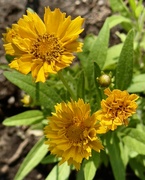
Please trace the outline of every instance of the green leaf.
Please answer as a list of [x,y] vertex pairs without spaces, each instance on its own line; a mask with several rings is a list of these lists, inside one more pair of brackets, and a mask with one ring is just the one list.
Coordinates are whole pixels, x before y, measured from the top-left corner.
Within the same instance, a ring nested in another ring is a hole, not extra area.
[[[144,164],[142,164],[139,162],[138,162],[136,158],[133,158],[132,160],[131,158],[129,164],[132,169],[136,175],[137,176],[142,180],[145,180],[145,168]],[[145,157],[141,157],[144,158],[145,160]]]
[[84,99],[85,93],[85,81],[84,72],[82,71],[79,75],[77,83],[77,98],[81,98]]
[[140,6],[139,4],[135,10],[135,14],[138,19],[140,18],[139,15],[140,17],[142,13],[143,14],[144,9],[144,5],[142,4],[140,4]]
[[25,125],[29,125],[34,124],[40,122],[44,119],[43,113],[41,111],[37,110],[31,110],[24,112],[14,116],[7,118],[3,121],[3,125],[10,126],[14,126]]
[[124,136],[123,140],[126,145],[126,147],[127,145],[129,149],[138,153],[139,154],[145,155],[145,150],[144,152],[145,146],[145,144],[136,139],[133,138],[129,136],[125,137]]
[[6,64],[0,64],[0,69],[7,70],[11,70],[10,67]]
[[[125,4],[123,0],[111,0],[109,1],[111,9],[115,12],[122,15],[124,17],[130,19],[132,18],[132,15],[129,9]],[[121,23],[123,24],[121,24],[126,31],[129,31],[133,26],[133,24],[124,22]]]
[[134,151],[138,153],[139,154],[145,155],[145,132],[139,131],[141,130],[133,129],[128,129],[128,132],[126,136],[124,138],[123,136],[123,141],[128,148],[129,149],[132,151]]
[[59,160],[55,155],[51,154],[45,157],[44,158],[41,162],[43,164],[48,164],[56,162],[60,161]]
[[[122,141],[120,141],[119,146],[120,150],[120,154],[122,161],[124,165],[125,168],[128,164],[129,160],[129,154],[130,152],[127,146],[126,147]],[[121,138],[122,138],[122,137],[121,136]]]
[[97,37],[93,35],[89,35],[85,37],[84,42],[83,50],[82,52],[77,54],[79,59],[80,59],[80,61],[84,71],[86,79],[85,78],[86,82],[86,88],[89,89],[91,88],[92,90],[94,82],[93,73],[93,62],[89,59],[88,58],[92,48],[94,45],[95,40],[96,42]]
[[36,167],[46,154],[48,152],[48,148],[44,143],[44,138],[43,138],[41,139],[40,139],[30,151],[22,163],[15,177],[14,176],[14,180],[20,180],[24,179],[25,176],[35,167]]
[[85,180],[89,180],[94,178],[96,172],[96,168],[93,161],[88,160],[86,164],[85,163],[84,174]]
[[[109,37],[109,26],[107,21],[106,21],[103,26],[97,38],[91,38],[91,40],[85,39],[87,40],[83,43],[93,42],[88,45],[84,45],[83,51],[84,49],[85,51],[82,55],[78,56],[81,58],[81,63],[83,67],[85,74],[86,79],[87,77],[87,81],[88,89],[93,89],[94,87],[94,62],[96,62],[99,66],[102,71],[104,65],[106,60],[108,47]],[[89,49],[86,49],[87,48]]]
[[95,165],[96,169],[97,170],[100,164],[100,153],[96,152],[97,151],[92,150],[92,154],[91,158]]
[[84,170],[82,164],[81,167],[79,171],[77,172],[76,176],[76,180],[84,180],[85,179],[84,176]]
[[35,102],[36,100],[36,104],[39,105],[41,105],[45,107],[50,108],[52,111],[55,104],[62,101],[60,97],[55,91],[56,90],[46,85],[46,83],[35,83],[30,75],[24,75],[16,71],[11,71],[13,72],[6,71],[8,72],[4,72],[4,76],[11,82],[30,95]]
[[8,54],[5,55],[6,60],[10,63],[15,57]]
[[135,76],[134,76],[131,84],[128,88],[128,91],[131,93],[135,93],[144,92],[145,90],[145,84],[144,80],[145,78],[145,74],[140,74]]
[[92,151],[92,156],[88,159],[90,160],[85,160],[83,164],[84,168],[84,174],[85,180],[89,180],[93,179],[96,173],[96,171],[99,165],[100,159],[100,154],[94,151]]
[[70,172],[70,166],[68,166],[66,162],[64,163],[63,164],[59,166],[59,165],[54,166],[54,167],[47,177],[46,178],[45,180],[67,180],[69,176]]
[[109,48],[107,54],[107,58],[103,68],[103,70],[114,70],[118,61],[119,55],[120,55],[123,44],[124,43],[120,43],[120,44],[115,45]]
[[99,83],[97,79],[98,78],[101,76],[101,71],[97,63],[94,63],[94,79],[96,87],[96,92],[97,96],[96,97],[98,108],[99,109],[101,105],[102,95]]
[[88,63],[87,59],[92,47],[94,43],[97,38],[98,37],[92,34],[88,34],[90,35],[87,35],[84,39],[83,51],[79,53],[77,53],[77,55],[81,61],[81,64],[86,67]]
[[123,90],[127,89],[130,84],[132,80],[133,68],[133,37],[134,33],[132,29],[128,34],[123,46],[119,59],[116,70],[115,83],[117,89]]
[[108,151],[110,159],[110,161],[113,172],[115,179],[116,180],[125,180],[125,168],[121,157],[120,154],[119,141],[116,134],[114,133],[116,132],[108,132],[106,136],[106,144]]
[[110,29],[114,27],[119,24],[124,23],[122,22],[129,24],[131,27],[131,20],[128,18],[123,17],[125,16],[117,15],[113,15],[107,18],[109,26]]
[[104,65],[106,60],[108,47],[109,37],[109,28],[108,21],[106,20],[100,32],[99,33],[99,34],[92,47],[89,55],[88,58],[89,61],[96,62],[99,66],[101,70],[102,70],[102,69]]
[[100,164],[103,164],[107,167],[109,163],[109,158],[108,154],[104,151],[101,151],[100,154]]
[[129,11],[123,2],[123,0],[110,0],[109,3],[110,1],[110,5],[113,11],[119,13],[120,13],[125,17],[129,17]]
[[131,8],[134,13],[135,11],[136,7],[136,3],[135,0],[129,0],[129,5]]

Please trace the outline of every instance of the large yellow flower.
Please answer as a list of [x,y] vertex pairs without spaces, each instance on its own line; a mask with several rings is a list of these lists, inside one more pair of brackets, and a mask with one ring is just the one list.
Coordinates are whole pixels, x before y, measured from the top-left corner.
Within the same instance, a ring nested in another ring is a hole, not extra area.
[[97,111],[98,119],[99,120],[101,121],[102,125],[107,126],[108,130],[114,130],[118,127],[116,126],[124,125],[128,125],[128,118],[131,116],[136,112],[137,106],[136,102],[135,102],[138,98],[139,97],[135,94],[131,94],[131,96],[127,91],[123,91],[116,89],[115,89],[111,92],[109,88],[106,88],[104,92],[108,97],[104,100],[101,101],[101,110]]
[[74,101],[73,101],[66,103],[62,102],[62,103],[56,105],[55,108],[56,112],[51,114],[53,115],[49,117],[49,121],[48,124],[45,128],[44,131],[47,139],[46,144],[48,144],[49,149],[51,153],[58,156],[58,157],[62,157],[62,159],[59,164],[61,164],[66,161],[70,164],[68,165],[73,164],[77,170],[80,169],[80,164],[84,158],[88,159],[91,155],[91,150],[93,149],[98,152],[102,149],[103,149],[101,142],[98,137],[97,134],[105,133],[106,129],[98,124],[97,122],[97,118],[95,113],[91,115],[90,114],[90,106],[89,104],[85,104],[83,100],[79,98],[78,102]]
[[22,19],[21,17],[17,23],[18,24],[13,24],[12,28],[7,29],[7,33],[3,34],[4,38],[4,46],[7,54],[11,55],[15,57],[13,61],[9,64],[11,68],[15,68],[24,74],[27,74],[32,71],[32,75],[36,80],[37,83],[39,81],[44,82],[50,73],[55,74],[60,70],[70,65],[74,58],[73,52],[80,52],[82,47],[82,43],[77,41],[79,34],[84,30],[81,27],[83,23],[84,19],[79,16],[72,21],[70,16],[66,17],[66,14],[61,12],[58,8],[53,11],[51,11],[48,6],[45,10],[44,19],[44,23],[36,13],[27,11],[27,15],[24,15]]

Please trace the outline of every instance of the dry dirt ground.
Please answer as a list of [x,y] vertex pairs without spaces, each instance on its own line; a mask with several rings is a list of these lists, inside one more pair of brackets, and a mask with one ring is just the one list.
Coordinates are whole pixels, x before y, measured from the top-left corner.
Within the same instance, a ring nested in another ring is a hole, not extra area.
[[[20,101],[21,95],[22,94],[21,90],[16,87],[5,79],[3,75],[3,71],[4,70],[0,69],[0,180],[13,180],[14,177],[21,163],[31,148],[35,143],[39,137],[39,132],[34,133],[29,130],[28,127],[6,127],[2,125],[2,122],[5,118],[27,110],[28,109],[23,107]],[[2,38],[2,33],[4,33],[6,27],[10,26],[20,18],[24,14],[28,6],[33,9],[43,18],[44,8],[46,6],[50,6],[51,9],[58,8],[70,15],[74,18],[79,15],[85,18],[85,23],[84,27],[85,29],[81,36],[83,39],[87,34],[92,33],[97,35],[105,20],[112,13],[107,0],[39,0],[0,0],[0,38]],[[24,180],[42,180],[46,177],[49,172],[51,167],[48,165],[38,165]],[[112,172],[104,167],[97,172],[97,180],[103,180],[108,178],[113,179]],[[6,63],[3,46],[2,45],[2,40],[0,40],[0,63]],[[116,36],[112,33],[110,42],[115,44],[118,40]],[[70,179],[75,179],[75,175],[73,172]]]

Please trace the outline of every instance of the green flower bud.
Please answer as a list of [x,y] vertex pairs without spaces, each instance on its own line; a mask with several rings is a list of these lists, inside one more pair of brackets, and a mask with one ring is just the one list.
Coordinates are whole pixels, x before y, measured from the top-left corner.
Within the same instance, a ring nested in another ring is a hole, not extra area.
[[98,81],[101,87],[109,87],[109,86],[111,83],[111,77],[110,76],[106,74],[102,74],[98,79]]

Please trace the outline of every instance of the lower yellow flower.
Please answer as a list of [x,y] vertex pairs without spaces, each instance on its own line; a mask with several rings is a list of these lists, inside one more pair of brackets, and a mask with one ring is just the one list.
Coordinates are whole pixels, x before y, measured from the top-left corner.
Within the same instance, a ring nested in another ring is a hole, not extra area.
[[12,25],[12,28],[8,28],[6,33],[3,34],[4,47],[7,55],[8,54],[16,58],[8,65],[12,68],[16,69],[24,74],[32,73],[32,77],[37,81],[45,82],[49,74],[56,74],[60,70],[66,67],[70,66],[74,58],[73,53],[82,51],[82,45],[84,44],[78,41],[79,34],[83,31],[82,26],[84,19],[79,16],[73,20],[71,20],[71,16],[66,17],[66,14],[61,12],[59,8],[52,11],[48,8],[50,7],[46,7],[45,10],[43,22],[40,18],[36,13],[27,11],[27,15],[24,15],[23,18],[20,18],[17,23]]
[[47,140],[45,143],[49,145],[49,150],[50,150],[52,154],[59,156],[57,157],[62,157],[60,164],[64,163],[66,160],[70,166],[72,163],[78,171],[80,169],[80,165],[83,159],[84,158],[88,159],[91,155],[91,150],[93,149],[98,152],[103,149],[101,142],[98,137],[97,134],[105,133],[106,129],[98,124],[97,125],[97,120],[96,113],[90,115],[90,106],[89,104],[85,104],[83,100],[79,98],[78,102],[74,101],[73,101],[66,103],[62,102],[62,103],[56,105],[55,108],[56,112],[51,114],[53,115],[50,117],[49,118],[49,122],[47,126],[46,126],[44,130]]
[[109,88],[106,88],[104,92],[108,97],[107,96],[106,100],[102,100],[101,105],[101,110],[97,111],[98,119],[99,120],[101,121],[102,125],[107,126],[108,130],[114,130],[118,127],[116,126],[124,125],[128,125],[128,118],[133,115],[136,111],[137,107],[137,105],[135,101],[139,98],[136,94],[132,94],[130,95],[127,91],[123,91],[116,89],[115,89],[111,92]]

